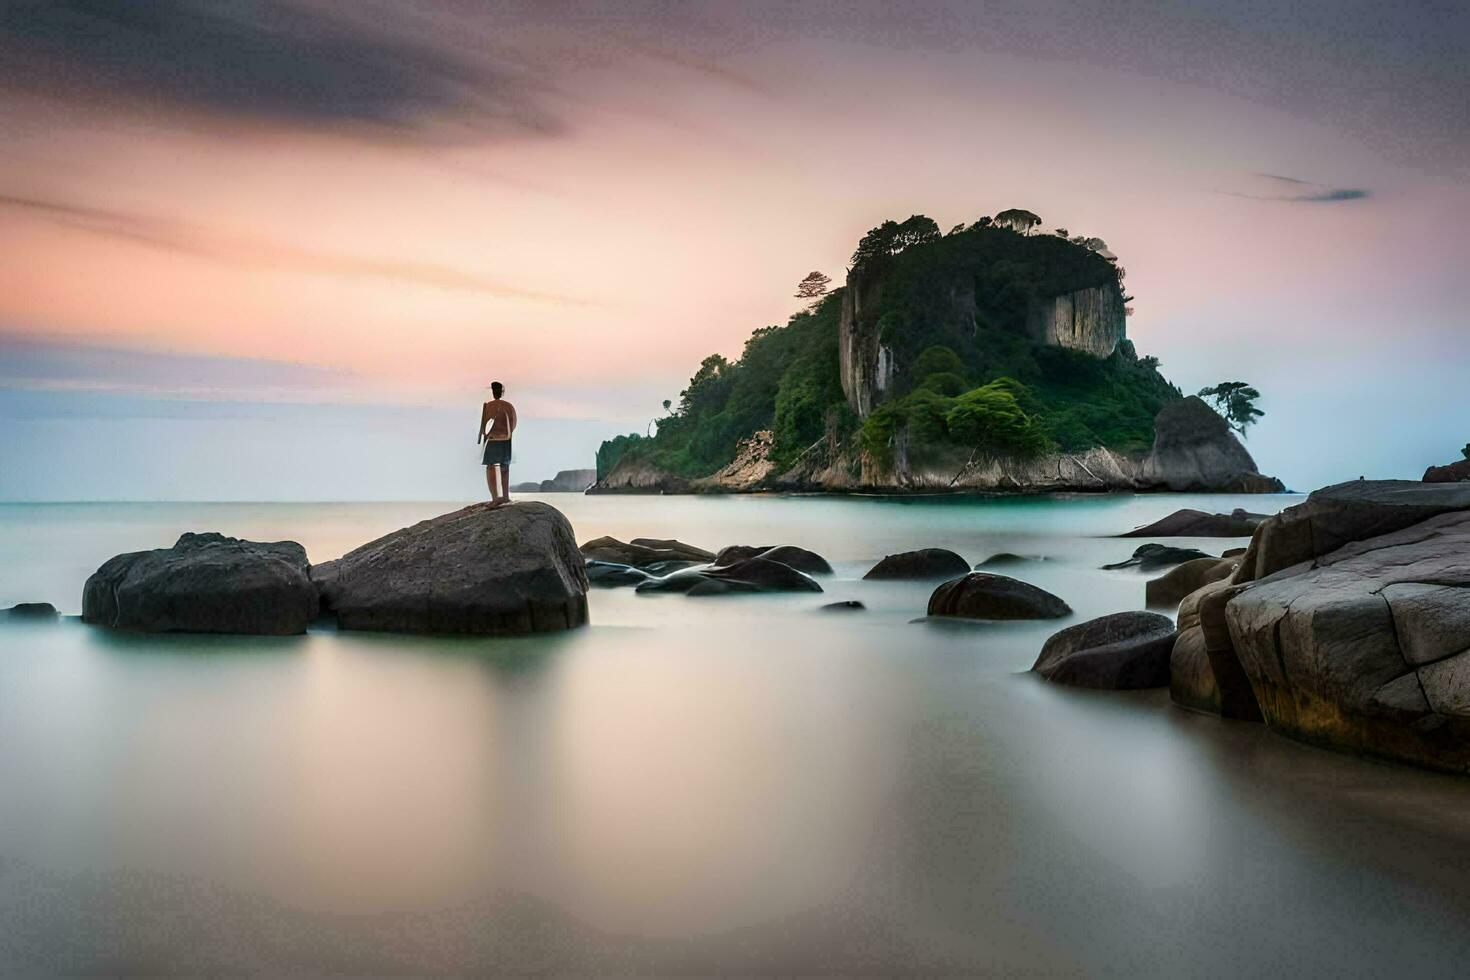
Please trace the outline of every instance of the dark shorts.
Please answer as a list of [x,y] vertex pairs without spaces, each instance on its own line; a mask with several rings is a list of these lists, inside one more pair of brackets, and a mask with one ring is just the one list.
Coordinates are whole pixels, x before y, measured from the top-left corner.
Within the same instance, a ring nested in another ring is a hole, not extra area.
[[483,457],[483,465],[506,465],[512,461],[512,448],[510,439],[502,440],[486,440]]

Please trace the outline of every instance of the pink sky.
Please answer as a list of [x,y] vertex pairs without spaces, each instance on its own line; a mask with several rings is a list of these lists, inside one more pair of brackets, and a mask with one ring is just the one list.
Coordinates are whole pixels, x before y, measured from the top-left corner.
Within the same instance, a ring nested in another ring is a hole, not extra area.
[[[1261,65],[1202,65],[1199,76],[1135,59],[1016,49],[966,21],[972,40],[892,37],[879,30],[835,32],[786,21],[746,35],[713,7],[701,23],[515,18],[503,32],[452,5],[387,27],[462,57],[482,35],[514,50],[521,94],[543,114],[532,126],[506,120],[505,94],[431,108],[410,127],[191,104],[146,91],[103,99],[13,85],[0,104],[8,144],[0,169],[0,333],[65,345],[294,362],[329,369],[332,380],[283,394],[262,382],[247,397],[444,407],[471,404],[492,375],[506,382],[525,415],[597,422],[566,447],[567,466],[583,463],[595,437],[640,426],[712,350],[736,355],[751,330],[789,316],[794,283],[814,267],[840,280],[855,239],[881,219],[925,212],[945,227],[1018,205],[1074,232],[1104,237],[1126,267],[1136,310],[1129,333],[1184,390],[1243,376],[1266,392],[1257,456],[1295,483],[1327,471],[1323,446],[1390,417],[1446,458],[1470,433],[1420,418],[1429,399],[1470,418],[1464,386],[1442,368],[1469,355],[1459,285],[1470,205],[1464,162],[1433,148],[1466,130],[1408,114],[1401,134],[1363,127],[1335,101],[1279,95],[1251,72],[1293,80],[1312,66],[1271,64],[1289,50],[1261,41]],[[210,397],[196,366],[171,381],[165,369],[146,384],[157,397]],[[58,388],[65,377],[12,377],[0,385]],[[1363,411],[1363,388],[1392,392],[1392,403]],[[1282,200],[1346,190],[1367,193],[1334,201]],[[1207,43],[1181,30],[1172,43]],[[1305,432],[1315,462],[1301,465]],[[1399,88],[1412,92],[1412,59]]]

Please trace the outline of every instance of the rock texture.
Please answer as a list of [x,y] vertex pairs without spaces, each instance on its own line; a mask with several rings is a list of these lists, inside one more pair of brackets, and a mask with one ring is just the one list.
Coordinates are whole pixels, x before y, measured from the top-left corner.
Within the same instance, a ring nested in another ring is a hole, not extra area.
[[0,612],[11,617],[37,619],[52,619],[57,618],[59,614],[57,610],[50,602],[29,602],[18,604]]
[[822,587],[811,577],[783,563],[757,556],[722,566],[713,565],[687,569],[661,578],[652,579],[638,586],[637,591],[641,593],[668,592],[684,593],[690,596],[706,596],[745,593],[800,592],[823,592]]
[[676,540],[666,539],[634,538],[631,542],[623,542],[615,538],[605,536],[587,542],[580,546],[580,551],[586,559],[644,568],[671,561],[709,562],[715,558],[714,553]]
[[862,419],[893,390],[894,366],[892,349],[879,341],[878,306],[882,296],[884,281],[882,276],[858,266],[849,271],[841,300],[838,340],[839,367],[841,386],[851,408]]
[[1402,529],[1350,543],[1311,562],[1284,568],[1247,586],[1223,607],[1236,657],[1248,677],[1264,719],[1274,730],[1331,747],[1457,772],[1470,772],[1470,511],[1442,514]]
[[1028,308],[1027,327],[1032,337],[1044,344],[1078,350],[1100,358],[1111,355],[1125,336],[1125,306],[1121,292],[1114,282],[1100,286],[1079,290],[1046,299],[1031,302]]
[[1193,509],[1181,509],[1155,522],[1118,535],[1124,537],[1250,537],[1267,515],[1250,513],[1242,509],[1237,509],[1228,514],[1211,514]]
[[1422,482],[1459,482],[1470,481],[1470,444],[1466,444],[1462,451],[1463,459],[1441,466],[1431,466],[1427,468],[1422,478]]
[[1048,680],[1074,686],[1115,690],[1168,687],[1170,654],[1175,642],[1175,625],[1168,617],[1152,613],[1131,611],[1105,616],[1061,630],[1048,639],[1032,669]]
[[930,597],[927,615],[997,620],[1015,620],[1057,618],[1071,614],[1071,608],[1060,598],[1040,588],[1010,577],[981,572],[970,572],[961,578],[941,584]]
[[335,616],[342,629],[428,633],[512,634],[559,630],[586,623],[588,578],[570,524],[558,510],[540,502],[522,502],[499,508],[478,504],[407,527],[357,548],[340,559],[312,567],[312,576],[321,592],[323,611]]
[[1210,583],[1231,577],[1240,562],[1234,558],[1214,558],[1206,556],[1187,561],[1175,567],[1160,577],[1147,581],[1145,588],[1145,597],[1147,606],[1175,608],[1185,597]]
[[964,575],[970,571],[970,565],[963,557],[947,549],[928,548],[886,556],[864,575],[865,580],[946,578],[959,575]]
[[629,586],[636,586],[656,576],[651,573],[629,565],[595,560],[590,560],[585,563],[585,570],[590,586],[609,588]]
[[774,546],[737,546],[723,548],[716,556],[713,563],[718,566],[727,566],[739,561],[758,556],[785,564],[797,570],[810,574],[832,574],[833,570],[829,563],[821,556],[811,551],[790,545]]
[[297,542],[260,543],[232,538],[216,533],[185,533],[172,548],[118,555],[105,563],[85,582],[82,620],[104,626],[150,632],[192,632],[285,635],[302,633],[318,611],[316,590],[311,583],[306,552]]
[[727,465],[709,476],[691,481],[692,488],[698,490],[710,490],[718,492],[739,492],[761,488],[775,472],[775,465],[769,457],[775,439],[771,430],[761,430],[738,443],[735,458]]

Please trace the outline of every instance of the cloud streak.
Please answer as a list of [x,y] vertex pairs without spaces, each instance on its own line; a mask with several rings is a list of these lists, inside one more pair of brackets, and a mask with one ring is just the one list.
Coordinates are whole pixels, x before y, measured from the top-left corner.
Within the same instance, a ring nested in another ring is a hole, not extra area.
[[225,116],[254,117],[304,125],[355,124],[393,129],[416,128],[433,118],[452,117],[481,129],[498,127],[524,133],[556,133],[561,124],[545,104],[546,87],[522,67],[461,56],[421,35],[365,28],[292,0],[10,0],[0,5],[0,85],[87,97],[120,94]]
[[1253,176],[1285,185],[1293,189],[1291,193],[1277,194],[1256,194],[1241,192],[1225,192],[1230,196],[1263,201],[1310,203],[1334,203],[1365,199],[1371,196],[1371,190],[1360,188],[1330,188],[1318,183],[1288,176],[1266,173],[1258,173]]
[[140,245],[240,265],[302,273],[383,279],[436,288],[469,291],[499,299],[586,306],[593,304],[569,296],[518,288],[443,265],[398,259],[385,259],[300,248],[269,241],[219,234],[189,224],[105,208],[0,192],[0,207],[23,211],[56,224]]

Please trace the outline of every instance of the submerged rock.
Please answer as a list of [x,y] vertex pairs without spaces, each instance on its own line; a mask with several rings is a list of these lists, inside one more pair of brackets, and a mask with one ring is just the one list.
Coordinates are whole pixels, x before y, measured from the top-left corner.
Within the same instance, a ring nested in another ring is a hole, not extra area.
[[1072,609],[1060,598],[1040,588],[1010,577],[982,572],[969,572],[962,577],[940,585],[931,596],[927,609],[928,615],[1000,620],[1059,618],[1070,614]]
[[700,563],[712,561],[715,557],[713,553],[676,540],[666,539],[634,538],[631,542],[623,542],[613,537],[602,537],[584,543],[580,549],[585,558],[589,559],[642,568],[659,563],[673,561],[683,561]]
[[833,570],[828,562],[821,556],[813,552],[792,545],[770,546],[741,546],[737,545],[724,548],[716,555],[713,563],[717,566],[726,566],[757,556],[782,563],[808,574],[832,574]]
[[1039,557],[1024,556],[1007,552],[995,554],[974,566],[976,570],[988,568],[1011,567],[1025,565],[1046,559]]
[[1152,607],[1177,607],[1186,596],[1209,583],[1230,577],[1238,566],[1238,559],[1202,557],[1183,562],[1160,577],[1147,581],[1145,588],[1146,604]]
[[1141,571],[1150,571],[1195,560],[1208,558],[1214,560],[1212,556],[1194,548],[1181,548],[1159,544],[1147,544],[1138,547],[1130,558],[1124,561],[1101,566],[1106,570],[1115,570],[1127,568],[1136,568]]
[[1175,640],[1175,625],[1169,618],[1155,613],[1131,611],[1105,616],[1063,629],[1047,640],[1032,670],[1051,681],[1074,686],[1116,690],[1167,687],[1170,679],[1170,656]]
[[342,629],[428,633],[512,634],[559,630],[586,623],[588,578],[569,523],[558,510],[542,502],[521,502],[500,508],[480,503],[400,530],[359,547],[341,558],[312,567],[312,576],[321,590],[323,610],[335,616]]
[[921,579],[946,578],[958,575],[964,575],[970,571],[970,565],[964,558],[952,551],[938,548],[928,548],[886,556],[864,575],[864,579],[872,580],[893,579]]
[[184,533],[172,548],[118,555],[105,563],[85,582],[82,621],[105,626],[149,632],[192,632],[282,635],[303,633],[318,611],[317,591],[311,582],[306,552],[300,544],[289,541],[265,543],[242,540],[214,533]]
[[1193,509],[1182,509],[1155,522],[1118,535],[1124,537],[1249,537],[1268,515],[1254,514],[1238,508],[1227,514],[1211,514]]
[[18,604],[0,612],[13,617],[38,619],[47,618],[57,618],[59,614],[56,608],[50,602],[28,602]]
[[640,584],[636,590],[640,593],[671,592],[702,596],[737,593],[806,592],[823,592],[822,587],[808,575],[780,562],[757,556],[723,566],[713,565],[687,569]]
[[855,600],[845,600],[826,604],[820,607],[820,611],[832,613],[835,612],[848,612],[863,611],[867,608],[861,601]]
[[585,569],[589,585],[597,587],[612,587],[635,586],[654,577],[650,572],[638,569],[628,565],[594,560],[585,562]]

